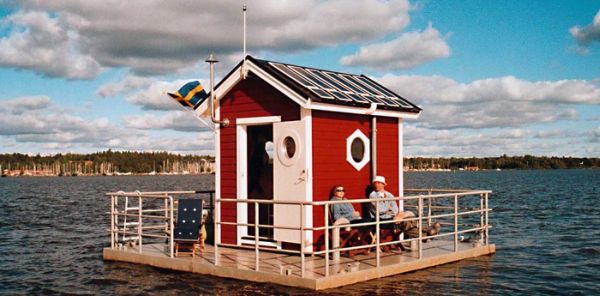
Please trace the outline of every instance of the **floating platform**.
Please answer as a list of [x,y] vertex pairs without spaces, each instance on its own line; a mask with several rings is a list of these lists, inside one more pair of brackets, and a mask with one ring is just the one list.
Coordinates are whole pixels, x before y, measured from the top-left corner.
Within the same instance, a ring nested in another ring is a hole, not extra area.
[[329,259],[329,275],[326,277],[326,259],[322,256],[305,256],[305,276],[301,276],[301,257],[294,254],[285,254],[265,251],[261,251],[258,269],[255,263],[255,250],[238,248],[218,247],[218,264],[215,266],[215,254],[213,246],[208,245],[202,255],[170,258],[167,244],[153,244],[143,245],[141,253],[138,247],[132,248],[105,248],[103,252],[104,260],[128,262],[147,265],[160,268],[257,282],[267,282],[281,285],[299,287],[315,290],[322,290],[418,270],[461,260],[495,253],[495,244],[484,245],[460,242],[455,252],[453,240],[437,239],[422,244],[422,258],[418,259],[418,252],[394,250],[380,253],[380,266],[376,266],[376,252],[372,252],[368,255],[358,255],[353,258],[341,257],[338,263]]

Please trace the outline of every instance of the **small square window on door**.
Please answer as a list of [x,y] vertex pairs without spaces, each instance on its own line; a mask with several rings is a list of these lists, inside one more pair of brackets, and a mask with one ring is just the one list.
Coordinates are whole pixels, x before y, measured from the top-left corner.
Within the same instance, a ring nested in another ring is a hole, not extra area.
[[347,149],[346,160],[359,172],[370,160],[370,142],[368,137],[357,128],[347,139]]

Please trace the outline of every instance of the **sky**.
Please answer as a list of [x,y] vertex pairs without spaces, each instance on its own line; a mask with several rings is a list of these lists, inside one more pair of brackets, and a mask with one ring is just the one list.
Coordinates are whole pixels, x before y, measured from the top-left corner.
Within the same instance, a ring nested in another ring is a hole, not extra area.
[[50,154],[71,152],[86,153],[106,150],[165,151],[188,154],[214,154],[213,132],[166,95],[189,81],[198,80],[208,88],[208,67],[204,60],[213,52],[220,62],[216,66],[216,82],[242,59],[243,16],[242,3],[247,5],[247,53],[258,58],[370,76],[423,109],[421,117],[404,123],[405,156],[456,157],[518,155],[600,157],[600,0],[500,1],[313,0],[301,1],[273,0],[223,1],[173,0],[85,1],[81,0],[23,1],[0,0],[0,153]]

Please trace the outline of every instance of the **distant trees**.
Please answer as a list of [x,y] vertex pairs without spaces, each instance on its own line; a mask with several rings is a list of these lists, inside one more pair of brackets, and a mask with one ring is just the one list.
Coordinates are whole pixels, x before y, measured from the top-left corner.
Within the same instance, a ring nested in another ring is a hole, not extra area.
[[553,169],[578,168],[600,168],[600,158],[562,157],[552,157],[527,155],[521,156],[511,156],[503,155],[499,157],[491,157],[477,158],[473,157],[467,158],[457,158],[453,157],[447,158],[433,158],[413,157],[404,159],[404,166],[411,169],[455,169],[471,167],[476,167],[480,169]]
[[192,173],[211,172],[213,168],[209,165],[214,162],[214,157],[210,156],[182,155],[165,152],[144,152],[114,151],[110,150],[89,154],[57,154],[49,156],[42,156],[38,154],[34,156],[19,153],[7,154],[0,154],[0,165],[3,170],[29,172],[36,175],[43,170],[45,175],[106,174],[131,172],[135,174],[152,172],[177,173],[187,172]]

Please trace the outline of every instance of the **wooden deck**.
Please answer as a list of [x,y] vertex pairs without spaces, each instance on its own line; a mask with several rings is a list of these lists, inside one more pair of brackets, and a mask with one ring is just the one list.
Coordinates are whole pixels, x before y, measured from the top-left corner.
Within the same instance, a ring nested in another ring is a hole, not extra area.
[[[301,278],[301,256],[262,251],[260,253],[259,267],[256,271],[254,250],[219,247],[219,266],[214,266],[215,258],[214,249],[208,244],[203,255],[192,260],[191,256],[172,258],[168,257],[168,248],[166,244],[158,244],[144,245],[140,254],[138,248],[118,249],[105,248],[103,254],[104,260],[121,261],[148,265],[161,268],[259,282],[269,282],[277,284],[319,290],[336,287],[416,270],[474,257],[495,253],[495,245],[474,246],[470,243],[459,243],[459,252],[454,252],[453,241],[445,240],[434,240],[423,244],[423,257],[419,261],[417,252],[395,250],[381,253],[380,266],[376,268],[376,255],[374,251],[367,255],[357,255],[353,259],[342,257],[338,263],[329,260],[329,276],[325,276],[325,260],[323,256],[305,256],[305,275]],[[291,269],[291,275],[282,274],[282,269]],[[346,271],[350,266],[354,266],[353,270]]]

